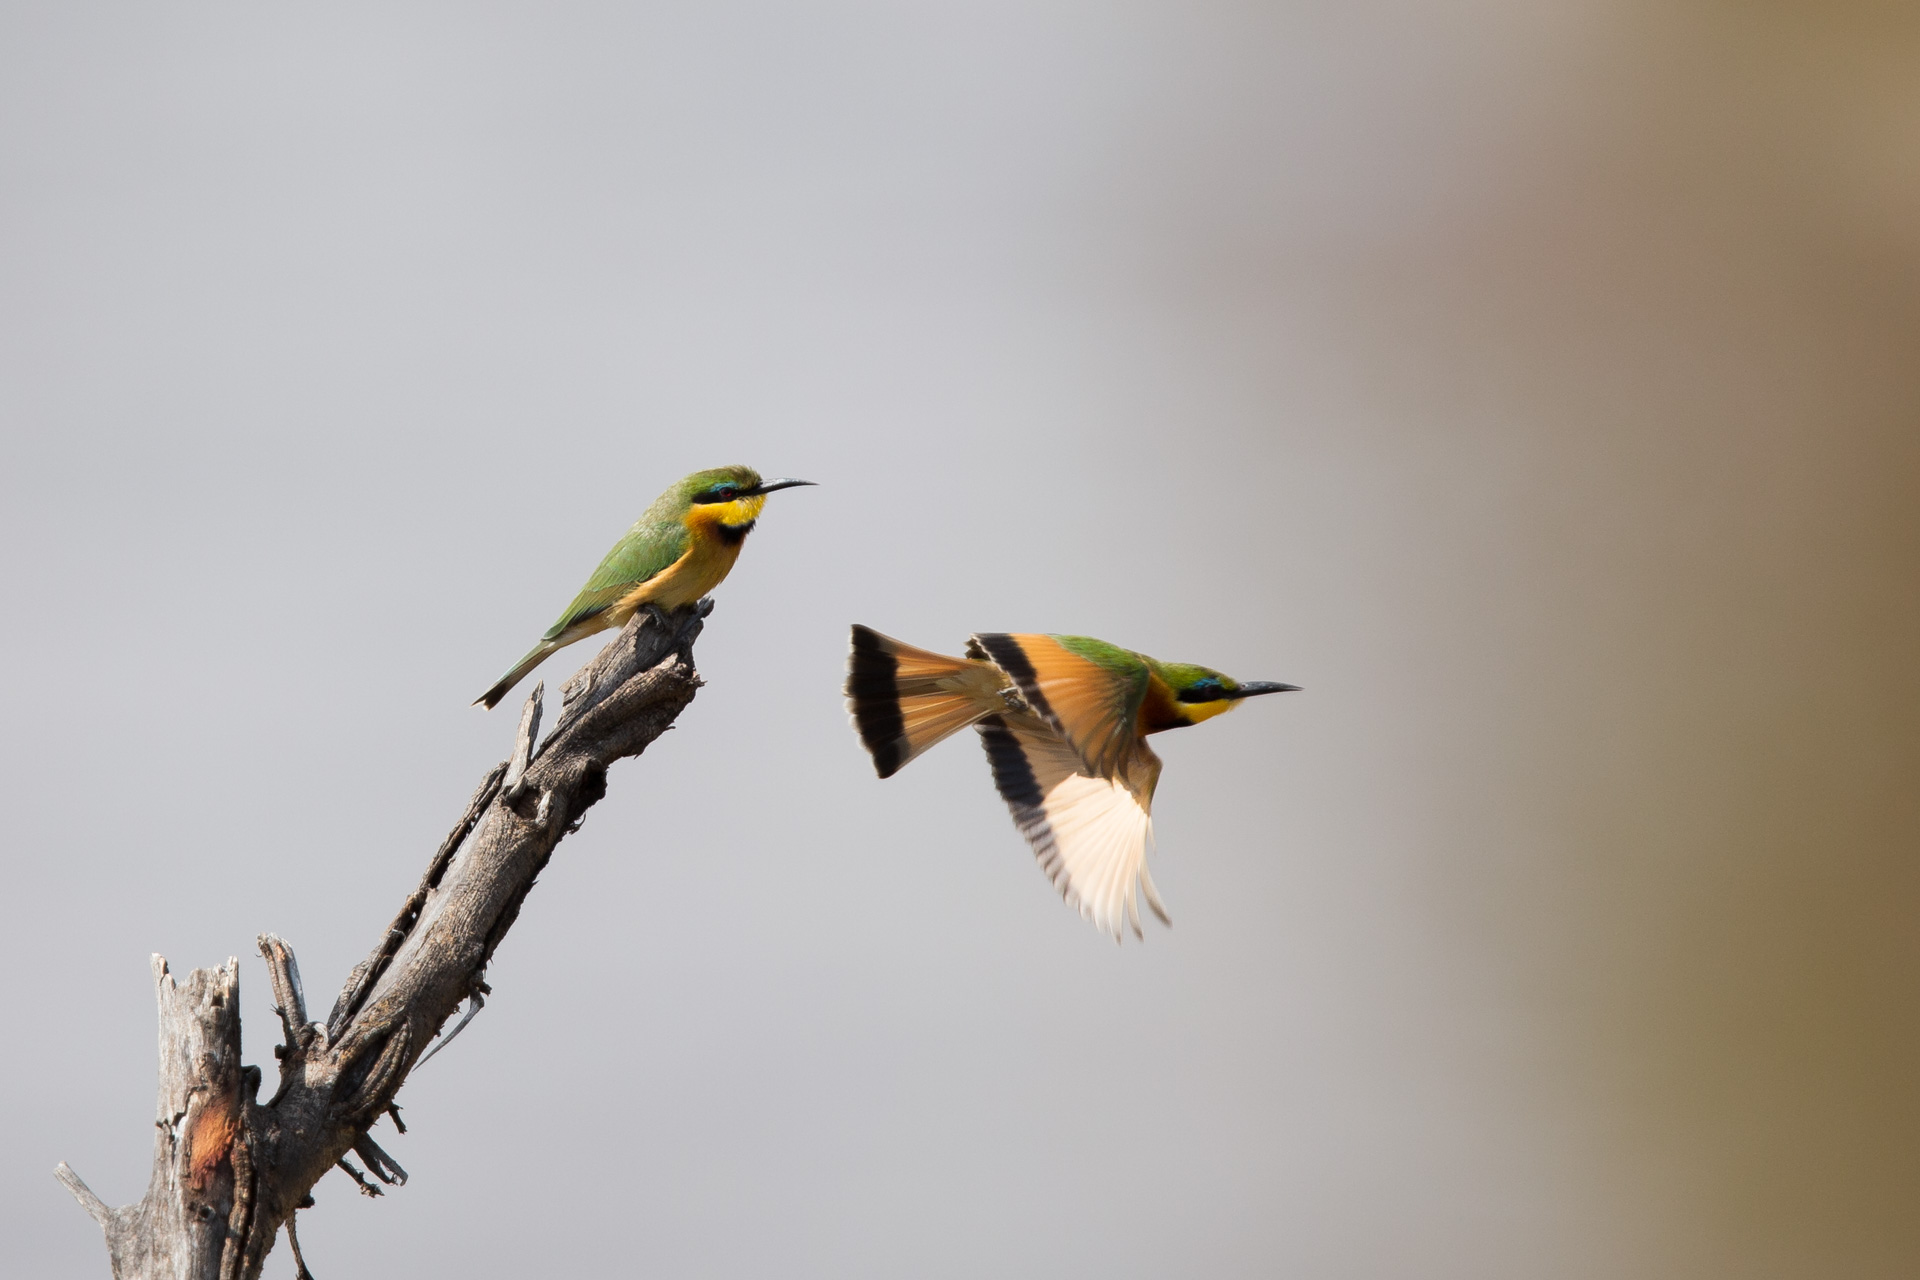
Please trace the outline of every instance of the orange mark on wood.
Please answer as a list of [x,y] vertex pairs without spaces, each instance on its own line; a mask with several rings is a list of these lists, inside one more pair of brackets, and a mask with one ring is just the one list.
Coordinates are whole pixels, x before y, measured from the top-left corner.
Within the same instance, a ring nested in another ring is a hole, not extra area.
[[197,1191],[204,1191],[210,1186],[216,1167],[228,1157],[239,1128],[239,1099],[236,1093],[197,1109],[188,1121],[185,1137],[187,1152],[187,1184]]

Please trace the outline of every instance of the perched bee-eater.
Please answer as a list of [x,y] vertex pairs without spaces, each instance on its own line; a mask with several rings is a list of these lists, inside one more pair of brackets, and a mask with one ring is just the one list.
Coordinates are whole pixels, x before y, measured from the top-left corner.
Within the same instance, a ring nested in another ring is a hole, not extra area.
[[1088,636],[984,633],[970,636],[965,659],[932,653],[855,624],[845,692],[854,725],[884,779],[936,743],[972,724],[982,737],[997,789],[1053,885],[1098,928],[1119,940],[1126,924],[1140,937],[1138,892],[1163,923],[1171,923],[1145,866],[1152,839],[1150,807],[1162,763],[1145,741],[1147,735],[1205,721],[1256,695],[1297,690],[1298,685],[1238,681],[1203,666],[1164,662]]
[[667,611],[698,600],[727,578],[771,491],[815,483],[787,478],[764,480],[747,466],[728,466],[689,474],[660,495],[607,554],[576,597],[535,646],[475,702],[491,709],[529,672],[554,651],[601,630],[623,627],[638,609],[651,605]]

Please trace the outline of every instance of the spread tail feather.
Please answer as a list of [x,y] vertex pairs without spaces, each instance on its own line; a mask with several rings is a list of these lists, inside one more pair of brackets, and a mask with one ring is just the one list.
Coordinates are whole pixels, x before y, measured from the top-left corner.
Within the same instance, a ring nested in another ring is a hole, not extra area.
[[852,645],[845,691],[852,720],[881,777],[885,779],[941,740],[1004,708],[1001,693],[1007,678],[989,663],[947,656],[919,649],[857,624],[852,627]]
[[490,709],[497,705],[521,680],[549,655],[562,647],[566,641],[543,640],[531,650],[473,704]]

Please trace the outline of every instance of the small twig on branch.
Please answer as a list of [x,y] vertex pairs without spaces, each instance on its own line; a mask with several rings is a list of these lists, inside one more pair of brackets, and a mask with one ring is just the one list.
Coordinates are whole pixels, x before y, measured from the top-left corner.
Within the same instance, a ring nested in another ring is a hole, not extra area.
[[308,1022],[304,995],[296,959],[290,947],[274,934],[260,934],[256,942],[267,964],[274,1000],[274,1007],[282,1022],[285,1046],[289,1050],[303,1050],[311,1043],[319,1029]]
[[531,762],[541,720],[544,685],[544,681],[537,683],[525,703],[518,728],[515,748],[502,784],[503,792],[510,803],[518,798],[528,766]]
[[468,996],[468,1010],[451,1032],[447,1032],[434,1043],[415,1065],[416,1070],[452,1042],[467,1026],[484,1006],[485,1002],[481,990],[485,985],[477,983]]
[[296,1280],[315,1280],[304,1260],[297,1237],[295,1221],[297,1217],[297,1212],[289,1212],[286,1222],[286,1228],[288,1239],[296,1264]]
[[366,1164],[369,1171],[382,1182],[391,1185],[405,1185],[408,1176],[405,1170],[366,1133],[362,1133],[354,1145],[354,1150]]
[[107,1223],[112,1210],[98,1197],[66,1162],[62,1161],[56,1167],[56,1176],[92,1218],[104,1227]]
[[372,1184],[359,1169],[343,1157],[337,1161],[337,1166],[348,1174],[358,1186],[362,1194],[374,1198],[382,1197],[384,1193],[381,1188]]

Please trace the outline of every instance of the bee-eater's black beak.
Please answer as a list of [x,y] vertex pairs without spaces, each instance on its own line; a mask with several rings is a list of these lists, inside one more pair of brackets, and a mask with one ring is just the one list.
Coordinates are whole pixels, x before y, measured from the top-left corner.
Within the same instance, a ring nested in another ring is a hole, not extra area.
[[1301,691],[1301,687],[1289,684],[1259,681],[1242,683],[1228,695],[1230,701],[1258,695],[1291,691]]
[[763,481],[753,489],[747,491],[749,495],[763,495],[781,489],[792,487],[814,485],[816,482],[790,478],[778,478]]

